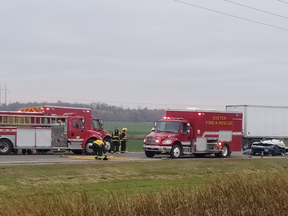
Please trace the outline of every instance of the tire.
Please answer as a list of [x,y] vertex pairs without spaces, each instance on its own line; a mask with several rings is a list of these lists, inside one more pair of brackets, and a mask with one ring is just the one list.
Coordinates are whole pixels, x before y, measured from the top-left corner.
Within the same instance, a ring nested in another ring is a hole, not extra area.
[[156,153],[151,151],[145,151],[145,153],[146,157],[150,158],[154,157]]
[[13,149],[12,143],[8,140],[2,139],[4,140],[0,140],[0,155],[7,155],[11,153]]
[[86,155],[93,155],[94,153],[93,149],[92,148],[93,142],[96,140],[94,139],[90,139],[86,142],[84,152]]
[[72,150],[73,153],[78,155],[83,154],[83,150]]
[[228,145],[225,144],[222,148],[222,151],[219,153],[215,153],[215,157],[227,157],[231,154],[230,153]]
[[27,153],[27,150],[26,149],[22,149],[22,153],[23,155]]
[[182,150],[180,146],[176,144],[174,145],[173,146],[170,153],[170,157],[173,158],[179,158],[182,154]]
[[111,150],[111,138],[107,137],[108,138],[104,138],[104,142],[106,143],[105,147],[106,151],[110,152]]
[[242,149],[245,150],[250,148],[250,141],[247,139],[242,139]]
[[31,149],[27,149],[27,154],[31,155],[32,154],[32,150]]

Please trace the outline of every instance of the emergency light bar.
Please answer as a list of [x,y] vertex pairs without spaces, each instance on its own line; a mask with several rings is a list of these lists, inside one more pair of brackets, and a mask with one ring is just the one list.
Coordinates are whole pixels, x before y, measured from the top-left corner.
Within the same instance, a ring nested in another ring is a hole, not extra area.
[[178,118],[174,117],[176,118],[172,117],[173,118],[169,117],[163,117],[163,119],[172,120],[183,120],[183,118]]

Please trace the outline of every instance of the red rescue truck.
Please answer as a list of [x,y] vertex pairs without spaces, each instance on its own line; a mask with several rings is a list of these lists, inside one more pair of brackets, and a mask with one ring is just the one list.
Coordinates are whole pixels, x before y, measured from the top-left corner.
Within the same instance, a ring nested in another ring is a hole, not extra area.
[[143,146],[146,157],[153,157],[157,154],[169,154],[173,158],[178,158],[185,155],[193,155],[197,157],[202,157],[213,154],[217,157],[225,157],[230,156],[232,151],[241,151],[242,139],[242,113],[237,112],[233,112],[205,110],[170,110],[166,111],[166,116],[154,125],[153,132],[145,137]]
[[[91,115],[91,109],[85,108],[66,107],[56,106],[50,106],[47,105],[38,107],[22,108],[17,111],[26,112],[38,112],[42,113],[46,115],[63,115],[72,114],[80,116],[82,116],[84,120],[84,126],[85,130],[93,130],[98,133],[99,133],[102,138],[105,142],[106,143],[105,147],[107,151],[110,151],[111,145],[111,134],[105,130],[103,128],[103,121]],[[92,154],[93,152],[92,148],[92,144],[86,146],[85,150],[84,150],[86,154]]]
[[85,117],[70,113],[60,116],[53,114],[49,114],[42,112],[8,112],[0,111],[0,154],[4,155],[21,150],[24,154],[27,150],[29,155],[34,149],[40,152],[66,150],[70,150],[76,154],[82,154],[83,150],[87,154],[91,154],[90,147],[94,140],[98,139],[102,140],[100,133],[91,128],[86,128]]

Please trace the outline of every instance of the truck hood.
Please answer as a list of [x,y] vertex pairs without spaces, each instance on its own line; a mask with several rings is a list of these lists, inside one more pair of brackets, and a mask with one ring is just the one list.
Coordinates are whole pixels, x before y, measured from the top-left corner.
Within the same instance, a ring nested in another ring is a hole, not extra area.
[[[160,145],[162,145],[162,141],[167,140],[168,140],[167,138],[175,139],[176,135],[177,134],[167,133],[149,133],[151,134],[147,135],[144,141],[145,144]],[[166,143],[163,145],[167,144],[171,144],[172,142],[171,140],[171,143]]]
[[177,134],[162,132],[164,133],[160,132],[162,133],[152,133],[154,132],[150,133],[150,134],[146,136],[149,137],[154,138],[158,137],[162,139],[161,140],[165,139],[169,137],[175,137],[176,135]]

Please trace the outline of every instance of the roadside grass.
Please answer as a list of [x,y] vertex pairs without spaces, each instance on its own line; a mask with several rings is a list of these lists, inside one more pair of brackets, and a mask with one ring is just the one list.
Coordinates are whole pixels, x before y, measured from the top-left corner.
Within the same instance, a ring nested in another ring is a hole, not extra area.
[[286,215],[288,208],[287,202],[288,198],[288,158],[238,159],[220,159],[209,158],[186,160],[185,159],[142,162],[98,162],[70,164],[24,165],[0,165],[0,200],[1,206],[0,215],[44,215],[121,215],[207,215]]
[[104,129],[111,133],[114,131],[115,127],[118,127],[119,130],[122,130],[123,127],[127,128],[127,133],[128,137],[136,138],[139,137],[139,139],[142,139],[151,132],[151,128],[153,127],[153,123],[151,122],[135,123],[137,122],[104,122]]
[[143,139],[129,139],[126,145],[127,151],[130,152],[138,152],[143,151]]

